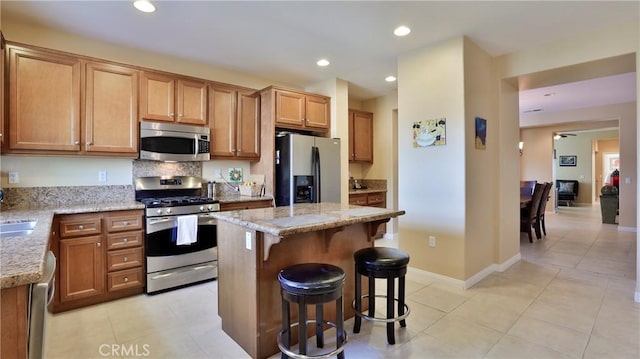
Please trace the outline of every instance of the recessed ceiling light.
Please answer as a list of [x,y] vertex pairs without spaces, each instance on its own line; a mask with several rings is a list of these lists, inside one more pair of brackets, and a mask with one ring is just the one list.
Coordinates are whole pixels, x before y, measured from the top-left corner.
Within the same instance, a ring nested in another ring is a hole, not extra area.
[[317,61],[317,65],[323,67],[327,66],[331,63],[326,59],[321,59]]
[[137,0],[133,2],[134,6],[134,7],[143,12],[150,13],[155,11],[156,9],[154,5],[147,0]]
[[398,79],[394,76],[387,76],[385,79],[385,81],[389,82],[393,82],[397,80]]
[[411,31],[412,30],[408,27],[403,25],[398,27],[394,30],[394,34],[397,36],[404,36],[408,35]]

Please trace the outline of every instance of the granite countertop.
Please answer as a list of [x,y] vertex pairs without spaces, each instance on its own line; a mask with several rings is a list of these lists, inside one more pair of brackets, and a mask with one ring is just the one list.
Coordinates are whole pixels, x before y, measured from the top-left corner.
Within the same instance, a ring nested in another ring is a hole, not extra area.
[[32,209],[1,210],[0,221],[5,222],[24,220],[38,220],[32,234],[27,236],[0,238],[0,288],[6,288],[29,284],[39,281],[43,273],[45,257],[49,249],[49,239],[54,214],[70,214],[139,209],[144,209],[144,205],[139,202],[130,201],[129,202],[81,204],[30,210]]
[[349,194],[361,194],[372,193],[385,192],[388,190],[384,189],[369,189],[371,188],[363,189],[356,189],[350,188],[349,190]]
[[319,203],[317,204],[297,204],[293,206],[219,212],[214,213],[213,216],[221,220],[250,229],[282,237],[289,235],[320,230],[390,218],[405,214],[405,211],[382,208],[368,207],[336,203]]

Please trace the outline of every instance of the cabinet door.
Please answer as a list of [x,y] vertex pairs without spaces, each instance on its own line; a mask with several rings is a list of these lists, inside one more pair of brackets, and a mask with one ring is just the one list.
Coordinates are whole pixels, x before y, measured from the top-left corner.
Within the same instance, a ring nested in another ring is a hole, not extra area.
[[204,82],[178,80],[177,85],[177,113],[176,122],[203,126],[207,125],[207,84]]
[[140,118],[150,120],[174,122],[175,86],[176,81],[173,77],[158,73],[150,72],[144,72],[142,78],[140,96]]
[[6,101],[5,94],[6,96],[5,87],[5,41],[3,36],[0,31],[0,48],[1,52],[0,57],[0,149],[3,150],[5,149],[5,115],[6,107],[5,105]]
[[276,93],[276,117],[275,122],[277,126],[279,124],[284,125],[303,126],[304,124],[305,108],[305,95],[298,93],[278,90]]
[[90,236],[68,239],[60,239],[60,246],[60,299],[61,303],[83,298],[91,297],[104,293],[105,276],[105,267],[103,262],[104,252],[101,243],[101,236]]
[[138,122],[137,117],[138,95],[138,71],[125,67],[91,62],[86,64],[86,108],[85,113],[86,133],[85,137],[86,145],[85,150],[89,152],[107,152],[136,154],[138,150]]
[[26,49],[10,46],[9,51],[10,100],[9,105],[9,149],[53,150],[64,151],[80,151],[80,85],[81,63],[79,59],[54,53]]
[[305,125],[310,127],[326,129],[330,129],[330,106],[329,99],[322,97],[318,96],[306,95],[306,106]]
[[239,91],[237,97],[237,120],[236,124],[237,152],[237,157],[247,159],[260,159],[260,98],[259,93]]
[[349,136],[352,141],[352,160],[362,162],[373,162],[373,115],[370,113],[366,113],[355,111],[353,111],[351,120],[353,125],[349,127],[353,131]]
[[209,86],[209,104],[210,108],[209,115],[209,124],[211,132],[211,156],[217,158],[231,158],[235,156],[236,144],[235,132],[236,118],[236,91],[230,88]]

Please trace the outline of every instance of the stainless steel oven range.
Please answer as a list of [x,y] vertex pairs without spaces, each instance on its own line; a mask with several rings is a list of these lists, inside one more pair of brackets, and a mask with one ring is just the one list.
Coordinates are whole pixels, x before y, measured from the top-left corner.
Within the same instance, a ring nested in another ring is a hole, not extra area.
[[201,178],[188,176],[174,176],[172,177],[140,177],[135,179],[135,191],[136,199],[145,205],[145,215],[146,293],[152,293],[217,278],[217,239],[216,220],[210,213],[220,211],[219,201],[202,195],[203,183]]

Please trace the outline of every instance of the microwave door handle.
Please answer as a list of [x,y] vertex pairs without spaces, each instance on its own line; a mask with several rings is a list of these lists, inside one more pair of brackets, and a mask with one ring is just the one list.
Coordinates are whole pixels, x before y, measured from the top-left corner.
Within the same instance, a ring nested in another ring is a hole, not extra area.
[[195,151],[194,156],[197,156],[199,153],[199,140],[198,135],[194,135],[194,139],[195,145],[194,147]]

